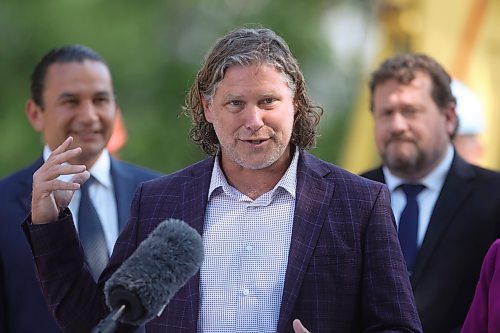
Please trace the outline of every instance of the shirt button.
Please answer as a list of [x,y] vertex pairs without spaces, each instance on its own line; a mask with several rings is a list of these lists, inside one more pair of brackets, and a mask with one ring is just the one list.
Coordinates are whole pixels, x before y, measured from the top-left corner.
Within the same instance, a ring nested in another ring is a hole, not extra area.
[[251,245],[247,245],[246,248],[247,251],[252,251],[253,247]]
[[249,294],[249,289],[248,288],[244,288],[243,291],[243,295],[248,296]]

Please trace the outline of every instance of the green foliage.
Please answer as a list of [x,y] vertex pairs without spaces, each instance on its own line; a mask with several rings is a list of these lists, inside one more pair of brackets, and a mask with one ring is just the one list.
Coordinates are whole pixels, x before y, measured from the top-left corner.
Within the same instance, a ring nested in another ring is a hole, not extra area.
[[[29,96],[29,76],[38,59],[51,48],[67,44],[81,43],[92,47],[107,60],[113,75],[115,87],[130,139],[119,155],[124,159],[167,173],[183,167],[204,157],[202,151],[188,139],[189,118],[179,116],[185,95],[205,54],[217,38],[234,27],[249,24],[271,27],[285,38],[301,64],[313,98],[327,110],[322,127],[323,135],[316,154],[334,163],[341,144],[350,103],[350,96],[329,91],[328,77],[334,77],[337,69],[323,35],[319,19],[327,4],[323,1],[281,0],[187,0],[183,1],[83,0],[48,0],[44,1],[3,0],[0,4],[0,158],[0,178],[29,163],[40,155],[42,145],[39,135],[32,130],[23,112],[25,103]],[[345,85],[354,92],[356,70],[352,78],[344,80]],[[314,85],[318,73],[324,77]]]

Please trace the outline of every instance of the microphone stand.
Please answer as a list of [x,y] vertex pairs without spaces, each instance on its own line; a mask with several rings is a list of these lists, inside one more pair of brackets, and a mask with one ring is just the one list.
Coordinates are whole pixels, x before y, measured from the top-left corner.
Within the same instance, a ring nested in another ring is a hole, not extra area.
[[126,307],[125,305],[121,305],[120,307],[112,311],[107,317],[100,321],[98,325],[90,332],[93,333],[111,333],[115,332],[117,326],[117,322],[122,316],[125,311]]

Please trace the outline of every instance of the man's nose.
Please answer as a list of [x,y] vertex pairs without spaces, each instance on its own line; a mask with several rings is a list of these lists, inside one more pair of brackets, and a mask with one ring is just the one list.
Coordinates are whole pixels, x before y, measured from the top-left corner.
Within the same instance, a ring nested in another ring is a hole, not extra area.
[[408,130],[409,126],[408,119],[405,118],[401,113],[397,112],[395,112],[392,117],[390,121],[390,127],[393,132],[399,133]]
[[82,102],[81,108],[79,111],[79,115],[81,120],[87,122],[92,122],[96,121],[99,117],[98,116],[97,110],[95,106],[92,102],[93,101],[88,101],[83,103]]
[[248,105],[244,111],[245,123],[245,128],[249,129],[250,130],[255,131],[259,129],[264,125],[263,116],[264,110],[263,110],[256,105]]

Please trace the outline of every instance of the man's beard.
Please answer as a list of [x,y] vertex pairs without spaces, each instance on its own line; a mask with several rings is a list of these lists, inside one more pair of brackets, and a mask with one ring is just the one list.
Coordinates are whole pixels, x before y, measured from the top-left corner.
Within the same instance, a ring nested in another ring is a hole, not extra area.
[[[266,153],[264,158],[259,161],[252,161],[248,159],[246,155],[243,154],[239,151],[233,147],[223,150],[227,157],[237,164],[243,167],[248,169],[257,170],[266,168],[270,166],[280,159],[280,158],[284,153],[288,145],[284,145],[278,142],[275,142],[275,145]],[[275,140],[272,137],[271,140]]]
[[425,164],[426,157],[421,150],[415,145],[413,151],[407,152],[409,151],[403,152],[399,151],[391,152],[390,146],[382,155],[382,159],[385,165],[394,173],[398,174],[411,175],[417,173],[422,169]]

